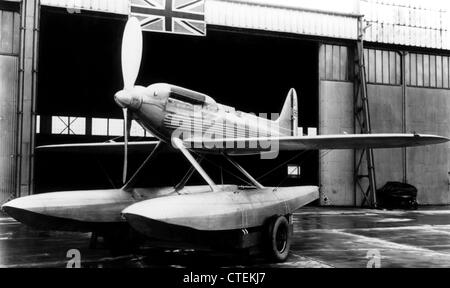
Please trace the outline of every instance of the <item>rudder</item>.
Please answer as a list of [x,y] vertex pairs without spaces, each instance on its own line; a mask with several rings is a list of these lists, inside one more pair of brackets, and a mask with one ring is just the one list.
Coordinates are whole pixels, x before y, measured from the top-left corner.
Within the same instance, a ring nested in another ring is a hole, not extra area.
[[298,136],[298,104],[297,93],[293,87],[289,92],[286,99],[279,117],[276,122],[279,124],[280,129],[284,130],[287,129],[290,136]]

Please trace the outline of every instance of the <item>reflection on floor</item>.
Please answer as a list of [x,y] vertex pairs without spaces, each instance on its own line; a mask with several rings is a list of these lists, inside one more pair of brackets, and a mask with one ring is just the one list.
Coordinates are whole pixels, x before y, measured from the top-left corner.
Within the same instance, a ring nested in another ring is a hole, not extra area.
[[112,257],[107,249],[89,249],[89,234],[79,233],[45,232],[30,229],[10,218],[0,217],[0,267],[66,267],[68,261],[67,250],[78,249],[81,254],[81,267],[200,267],[204,265],[222,267],[348,267],[364,268],[368,266],[395,267],[450,267],[450,207],[428,207],[413,211],[392,211],[357,209],[323,208],[308,208],[299,210],[294,216],[295,231],[290,257],[286,263],[278,264],[267,263],[263,258],[241,258],[234,255],[217,255],[192,251],[165,251],[148,247],[140,250],[137,254],[118,257]]

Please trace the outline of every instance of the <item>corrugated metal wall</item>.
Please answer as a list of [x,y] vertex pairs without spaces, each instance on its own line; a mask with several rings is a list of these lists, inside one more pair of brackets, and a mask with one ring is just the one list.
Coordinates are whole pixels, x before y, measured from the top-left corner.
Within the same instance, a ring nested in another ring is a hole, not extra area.
[[415,53],[409,53],[406,58],[406,66],[408,67],[406,75],[406,82],[408,86],[439,88],[449,88],[450,78],[450,57],[438,55],[431,55]]
[[365,49],[364,53],[365,61],[367,82],[370,83],[397,85],[401,85],[401,59],[400,54],[393,51],[380,50],[376,49]]
[[444,3],[448,1],[428,1],[380,0],[361,0],[360,8],[365,20],[370,27],[366,31],[365,39],[369,41],[393,44],[442,49],[450,49],[450,12],[447,10],[450,6]]
[[[357,18],[353,16],[336,13],[332,13],[308,10],[295,7],[283,6],[284,1],[276,1],[279,5],[273,5],[257,3],[251,1],[211,0],[205,0],[205,17],[207,24],[243,28],[283,32],[349,39],[357,39]],[[123,14],[128,14],[128,0],[41,0],[41,5],[46,5],[71,9],[68,11],[73,13],[73,9],[82,9],[112,13]]]
[[129,14],[129,0],[40,0],[41,5],[45,5],[49,6],[60,7],[69,9],[69,12],[76,13],[76,9],[80,9],[111,13],[120,14]]
[[20,30],[19,32],[20,17],[19,13],[8,11],[0,11],[0,54],[18,54],[19,50],[19,44]]
[[323,61],[319,61],[320,69],[319,67],[320,79],[324,79],[340,81],[349,81],[352,79],[353,69],[352,65],[348,65],[352,62],[354,56],[350,48],[346,46],[336,45],[322,45],[319,51],[320,55],[320,59],[324,59]]
[[[365,59],[372,128],[374,133],[402,133],[405,126],[405,131],[441,135],[450,137],[450,72],[449,57],[438,55],[411,53],[405,55],[405,72],[406,86],[402,86],[402,55],[396,51],[373,49],[365,49]],[[401,149],[377,149],[374,153],[378,189],[388,181],[407,181],[419,189],[418,200],[419,204],[431,204],[435,205],[450,204],[448,174],[450,167],[450,143],[431,146],[408,148],[404,155]],[[340,133],[353,133],[353,87],[352,76],[345,80],[338,71],[345,70],[342,63],[352,66],[348,56],[351,52],[339,53],[348,47],[335,45],[321,45],[319,53],[320,87],[319,99],[320,103],[319,126],[320,134]],[[323,205],[360,205],[362,198],[358,193],[355,198],[353,187],[353,154],[346,151],[333,151],[320,158],[320,179]]]
[[[286,0],[271,1],[229,0],[205,0],[205,16],[207,24],[233,27],[254,29],[348,39],[357,39],[357,14],[362,14],[368,26],[365,37],[367,41],[450,50],[450,4],[443,7],[441,2],[420,0],[359,0],[350,1],[350,9],[348,14],[343,13],[332,0],[325,8],[326,3],[318,4],[312,6],[323,7],[323,10],[311,10],[309,1],[304,3]],[[121,14],[128,14],[129,8],[129,0],[41,0],[42,5],[68,8],[70,13],[75,9],[82,9]]]
[[283,0],[278,6],[261,5],[246,1],[206,0],[206,22],[209,24],[243,28],[265,30],[318,36],[348,39],[357,39],[357,18],[353,16],[336,13],[321,12],[303,9],[295,7],[282,7]]
[[19,29],[20,17],[19,13],[7,11],[0,11],[0,107],[0,204],[6,202],[15,192],[16,151],[17,117],[18,60],[17,55],[19,51]]
[[[441,88],[449,88],[450,78],[450,57],[446,56],[415,53],[408,53],[405,59],[406,71],[406,85],[418,87]],[[400,54],[393,51],[374,49],[365,49],[365,58],[367,78],[368,83],[381,84],[401,85],[401,58]]]

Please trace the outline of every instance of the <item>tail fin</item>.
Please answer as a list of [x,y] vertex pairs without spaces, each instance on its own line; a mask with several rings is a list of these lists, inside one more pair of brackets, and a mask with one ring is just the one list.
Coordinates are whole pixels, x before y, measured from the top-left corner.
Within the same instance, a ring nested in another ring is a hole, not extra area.
[[289,92],[286,99],[279,117],[276,121],[279,125],[280,129],[286,129],[290,131],[290,136],[298,136],[298,106],[297,93],[293,87]]

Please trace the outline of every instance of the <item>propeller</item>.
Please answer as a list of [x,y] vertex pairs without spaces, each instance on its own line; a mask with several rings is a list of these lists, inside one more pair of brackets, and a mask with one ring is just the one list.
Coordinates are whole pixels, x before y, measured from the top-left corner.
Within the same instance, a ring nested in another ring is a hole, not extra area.
[[130,133],[132,122],[132,117],[131,113],[128,108],[123,108],[124,126],[124,152],[123,169],[123,173],[122,180],[123,184],[125,184],[127,180],[128,164],[128,144]]
[[128,106],[131,102],[131,94],[140,69],[143,47],[142,30],[139,22],[136,17],[131,17],[127,22],[124,32],[122,41],[121,60],[124,89],[115,95],[116,102],[123,108],[124,126],[124,150],[123,173],[123,183],[125,184],[127,179],[128,165],[128,142],[132,121],[132,113],[129,111]]
[[136,17],[131,17],[128,21],[126,25],[122,41],[121,61],[122,67],[122,72],[124,84],[124,90],[129,90],[133,88],[138,75],[141,63],[142,53],[143,47],[142,30],[139,22]]

